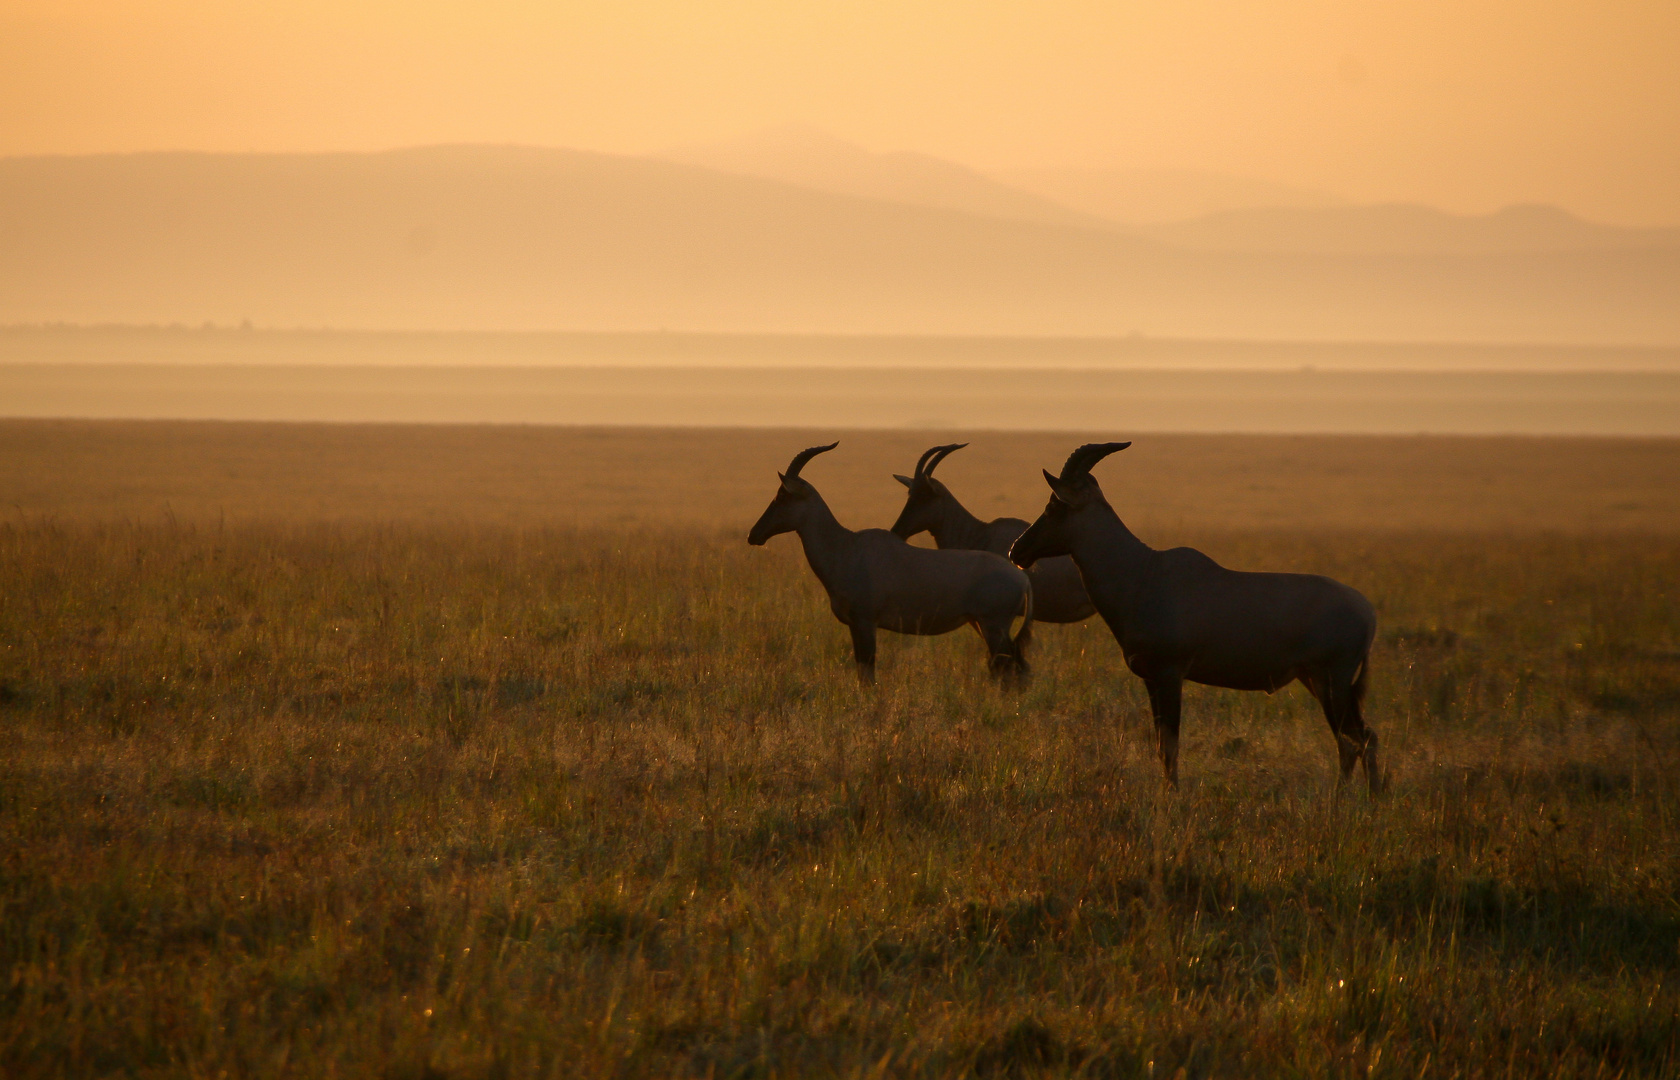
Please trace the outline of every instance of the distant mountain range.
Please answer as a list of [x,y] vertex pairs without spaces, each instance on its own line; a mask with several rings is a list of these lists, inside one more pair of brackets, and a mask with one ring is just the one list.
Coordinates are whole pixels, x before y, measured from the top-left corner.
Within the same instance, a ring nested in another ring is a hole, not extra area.
[[1623,228],[1589,223],[1559,208],[1541,205],[1513,206],[1488,215],[1459,215],[1416,204],[1353,205],[1329,194],[1247,178],[1187,170],[1022,169],[986,174],[949,161],[914,153],[872,153],[814,128],[792,125],[765,130],[733,141],[676,149],[661,157],[731,173],[781,181],[818,190],[1010,219],[1122,231],[1191,250],[1336,254],[1507,254],[1680,246],[1680,228],[1656,229]]
[[1102,215],[1077,211],[1052,199],[1014,187],[957,163],[918,153],[873,153],[813,128],[787,125],[728,142],[676,148],[661,155],[665,159],[736,174],[775,180],[820,191],[958,211],[997,218],[1096,228],[1112,227],[1113,222]]
[[1227,211],[1272,207],[1312,209],[1345,205],[1347,201],[1326,193],[1243,177],[1190,170],[1037,168],[1002,171],[993,175],[998,181],[1124,225],[1146,225],[1182,221]]
[[1469,219],[1413,207],[1291,206],[1235,209],[1185,222],[1127,226],[952,164],[916,155],[874,155],[808,135],[672,152],[683,161],[516,147],[451,146],[368,154],[224,155],[173,153],[0,159],[0,322],[203,322],[429,329],[659,329],[852,333],[1150,335],[1254,338],[1680,344],[1680,240],[1673,230],[1615,230],[1540,207]]
[[667,159],[839,193],[939,207],[1013,219],[1103,227],[1146,225],[1183,221],[1225,211],[1265,207],[1315,208],[1345,205],[1345,201],[1328,194],[1248,178],[1186,170],[1041,168],[998,171],[990,174],[932,156],[913,153],[874,153],[809,126],[791,125],[760,131],[734,140],[677,148],[658,155]]
[[1390,204],[1386,205],[1319,207],[1258,207],[1225,211],[1191,220],[1140,227],[1136,232],[1174,246],[1197,250],[1369,255],[1392,254],[1437,255],[1481,255],[1584,251],[1617,251],[1680,247],[1680,228],[1625,228],[1590,223],[1555,207],[1540,205],[1512,206],[1487,215],[1455,215],[1421,205]]

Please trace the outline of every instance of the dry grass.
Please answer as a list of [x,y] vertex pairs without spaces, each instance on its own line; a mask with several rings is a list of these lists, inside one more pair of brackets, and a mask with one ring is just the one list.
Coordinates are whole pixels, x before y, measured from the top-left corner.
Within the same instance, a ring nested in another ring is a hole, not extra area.
[[[980,515],[1034,517],[1047,496],[1038,468],[1056,468],[1080,441],[1131,436],[1111,431],[1079,434],[813,431],[0,420],[0,508],[55,520],[312,521],[591,526],[697,526],[745,531],[771,496],[775,473],[802,447],[839,438],[841,448],[812,465],[810,474],[843,522],[854,527],[890,524],[902,504],[903,491],[889,475],[908,472],[930,445],[972,438],[973,445],[942,463],[939,475]],[[1226,528],[1680,533],[1680,439],[1141,435],[1126,453],[1096,470],[1123,516],[1150,541],[1168,547],[1184,529]]]
[[1680,1059],[1680,607],[1680,547],[1671,536],[1187,530],[1171,534],[1239,567],[1316,569],[1362,588],[1383,619],[1369,715],[1382,732],[1396,780],[1391,798],[1334,797],[1331,738],[1298,687],[1272,697],[1197,690],[1188,697],[1182,792],[1160,792],[1142,695],[1101,626],[1041,629],[1032,688],[1012,697],[990,687],[973,637],[884,640],[878,691],[854,686],[844,641],[789,539],[757,551],[716,527],[566,528],[540,525],[107,523],[24,517],[0,529],[0,1073],[29,1075],[744,1076],[1672,1076]]

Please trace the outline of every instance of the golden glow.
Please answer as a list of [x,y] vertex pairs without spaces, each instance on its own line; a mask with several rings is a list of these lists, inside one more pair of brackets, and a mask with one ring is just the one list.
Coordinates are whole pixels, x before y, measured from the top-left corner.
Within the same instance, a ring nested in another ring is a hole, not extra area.
[[1596,219],[1629,224],[1680,224],[1680,6],[1668,1],[1459,0],[1368,3],[1183,1],[1011,3],[939,2],[804,3],[734,0],[567,3],[328,0],[6,0],[0,8],[0,155],[168,148],[220,150],[371,149],[446,141],[513,142],[641,153],[786,122],[811,123],[874,149],[916,149],[988,168],[1058,165],[1204,168],[1323,189],[1360,201],[1411,200],[1479,212],[1517,201],[1554,202]]

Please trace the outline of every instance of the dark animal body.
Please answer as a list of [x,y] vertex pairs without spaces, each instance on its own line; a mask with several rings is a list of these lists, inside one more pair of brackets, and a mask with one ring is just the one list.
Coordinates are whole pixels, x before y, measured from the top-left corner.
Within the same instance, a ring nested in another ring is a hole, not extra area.
[[[748,542],[758,547],[777,534],[792,531],[798,533],[810,566],[828,594],[833,614],[849,628],[861,679],[873,681],[877,629],[917,635],[940,635],[971,624],[989,647],[991,672],[1001,677],[1020,679],[1029,671],[1025,654],[1034,618],[1033,590],[1025,573],[1000,555],[982,551],[932,550],[913,546],[886,529],[850,530],[839,524],[817,490],[798,475],[809,458],[835,448],[831,445],[803,450],[780,478],[777,494],[749,533]],[[1015,618],[1022,617],[1020,631],[1010,637]]]
[[[906,503],[890,531],[907,540],[924,530],[930,533],[939,549],[984,550],[1006,557],[1016,539],[1028,528],[1029,522],[1012,516],[983,521],[967,510],[942,482],[933,477],[934,470],[950,453],[965,447],[966,443],[932,447],[921,456],[912,477],[895,474],[895,478],[908,489]],[[1096,610],[1085,589],[1077,566],[1067,555],[1042,559],[1027,570],[1033,588],[1035,617],[1038,622],[1075,623],[1090,617]]]
[[1364,596],[1348,586],[1318,575],[1234,572],[1193,548],[1154,550],[1133,535],[1107,501],[1089,469],[1097,462],[1130,443],[1083,445],[1070,456],[1059,477],[1044,472],[1053,494],[1043,514],[1015,541],[1010,558],[1023,567],[1048,556],[1069,555],[1078,566],[1089,595],[1121,647],[1127,666],[1146,683],[1156,729],[1158,750],[1168,783],[1175,784],[1183,681],[1234,689],[1273,691],[1299,679],[1319,702],[1338,745],[1342,781],[1362,762],[1371,791],[1382,790],[1377,734],[1364,724],[1361,710],[1376,614]]

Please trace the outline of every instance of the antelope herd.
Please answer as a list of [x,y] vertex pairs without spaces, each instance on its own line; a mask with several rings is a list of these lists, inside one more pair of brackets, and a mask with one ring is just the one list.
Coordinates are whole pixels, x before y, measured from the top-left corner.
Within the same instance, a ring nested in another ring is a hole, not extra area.
[[[748,542],[759,547],[776,534],[797,532],[811,568],[826,589],[834,615],[850,629],[860,677],[872,682],[878,627],[906,634],[940,635],[970,624],[976,627],[989,648],[991,671],[1002,677],[1020,679],[1028,670],[1024,653],[1034,618],[1033,590],[1026,574],[1000,555],[976,550],[933,550],[912,546],[887,529],[850,530],[839,524],[814,486],[800,476],[801,469],[814,456],[834,449],[837,444],[801,450],[780,480],[776,495],[749,533]],[[1017,616],[1023,622],[1012,639],[1010,631]]]
[[[1002,681],[1019,684],[1029,671],[1025,653],[1034,621],[1074,623],[1098,612],[1116,639],[1127,667],[1144,681],[1153,713],[1157,750],[1168,786],[1176,786],[1182,685],[1186,680],[1216,687],[1273,692],[1298,679],[1320,704],[1338,747],[1343,783],[1361,764],[1371,792],[1383,789],[1376,734],[1364,722],[1361,711],[1375,626],[1374,610],[1364,596],[1344,584],[1316,575],[1230,571],[1194,548],[1152,549],[1129,530],[1105,498],[1090,469],[1129,441],[1082,445],[1069,456],[1059,475],[1043,471],[1052,495],[1034,523],[1010,517],[981,522],[932,473],[945,457],[968,444],[945,444],[925,451],[911,476],[894,475],[908,490],[905,506],[891,529],[850,530],[841,525],[800,470],[815,456],[835,449],[837,443],[801,450],[780,479],[776,495],[749,533],[748,542],[759,547],[777,534],[795,531],[838,619],[850,629],[860,679],[873,683],[877,629],[934,636],[971,624],[987,644],[990,671]],[[926,530],[938,545],[930,550],[907,541]]]

